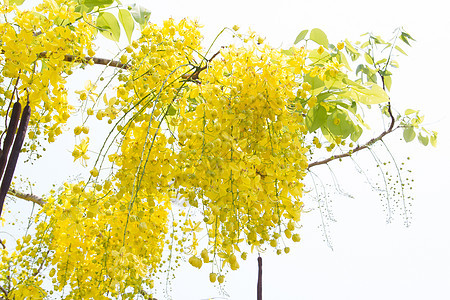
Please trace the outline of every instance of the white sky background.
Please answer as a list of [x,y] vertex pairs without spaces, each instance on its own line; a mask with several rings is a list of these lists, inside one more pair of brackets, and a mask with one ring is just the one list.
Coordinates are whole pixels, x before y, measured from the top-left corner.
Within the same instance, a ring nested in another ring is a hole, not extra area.
[[[400,164],[407,155],[411,157],[406,166],[413,170],[411,177],[415,180],[413,192],[412,225],[408,228],[403,227],[403,216],[397,213],[393,222],[387,226],[380,198],[365,182],[364,176],[356,172],[352,162],[330,164],[338,177],[343,189],[352,194],[354,198],[342,197],[330,188],[334,216],[338,222],[329,224],[334,252],[324,243],[320,227],[320,216],[317,211],[302,215],[301,242],[291,246],[291,254],[278,256],[269,251],[263,254],[263,291],[265,300],[279,299],[334,300],[380,299],[389,300],[450,299],[450,217],[449,174],[450,96],[447,92],[449,63],[447,54],[450,47],[450,20],[444,1],[332,1],[235,1],[180,1],[166,0],[139,2],[153,12],[150,21],[158,23],[170,17],[177,19],[185,17],[196,18],[204,25],[205,47],[226,26],[240,25],[242,33],[250,27],[276,47],[290,47],[298,33],[304,29],[321,28],[328,36],[330,43],[336,43],[346,38],[352,41],[357,40],[360,34],[371,31],[388,39],[395,28],[401,26],[416,39],[411,48],[401,46],[410,55],[399,59],[400,68],[394,72],[391,96],[393,108],[403,112],[405,108],[420,109],[424,114],[428,129],[439,131],[438,148],[424,147],[416,141],[409,144],[400,143],[401,131],[396,132],[386,140]],[[25,174],[38,183],[37,190],[45,192],[38,184],[62,183],[74,171],[70,153],[73,145],[73,137],[69,137],[62,155],[60,149],[47,151],[46,159],[25,168],[18,166],[17,174]],[[209,283],[208,276],[210,270],[205,268],[200,271],[186,264],[179,269],[171,291],[174,300],[206,299],[220,296],[219,288]],[[256,299],[257,257],[254,253],[241,266],[239,270],[228,273],[225,288],[232,300]],[[368,153],[356,156],[358,162],[367,167],[374,166]],[[374,176],[374,183],[382,179]],[[163,292],[156,297],[163,299]]]

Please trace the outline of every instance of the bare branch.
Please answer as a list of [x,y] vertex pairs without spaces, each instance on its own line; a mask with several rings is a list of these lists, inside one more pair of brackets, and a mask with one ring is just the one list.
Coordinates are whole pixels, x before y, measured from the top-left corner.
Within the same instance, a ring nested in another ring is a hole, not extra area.
[[8,194],[21,199],[25,200],[30,201],[41,206],[41,207],[45,205],[46,203],[46,201],[44,199],[32,194],[30,194],[22,193],[10,188],[8,192]]
[[383,137],[392,132],[399,127],[396,127],[382,132],[379,136],[373,138],[364,144],[357,147],[345,153],[338,155],[332,156],[326,159],[319,161],[313,162],[309,164],[307,169],[309,169],[315,166],[326,164],[331,161],[342,158],[350,156],[356,152],[360,151],[369,147],[375,143],[381,140]]
[[[79,57],[69,54],[65,54],[63,60],[69,62],[76,62],[87,63],[91,60],[96,64],[125,69],[126,69],[130,68],[130,65],[124,64],[118,61],[113,60],[104,58],[92,57],[87,56],[83,57]],[[49,52],[45,51],[38,54],[38,58],[46,58],[48,57],[48,53]],[[5,52],[6,51],[2,50],[1,49],[0,54],[4,54]]]
[[[114,67],[124,69],[128,69],[130,66],[114,60],[103,58],[85,56],[87,57],[78,57],[73,55],[67,54],[65,55],[64,56],[64,61],[71,62],[76,62],[87,63],[91,60],[96,64]],[[48,54],[45,50],[44,52],[39,53],[38,58],[46,58]]]

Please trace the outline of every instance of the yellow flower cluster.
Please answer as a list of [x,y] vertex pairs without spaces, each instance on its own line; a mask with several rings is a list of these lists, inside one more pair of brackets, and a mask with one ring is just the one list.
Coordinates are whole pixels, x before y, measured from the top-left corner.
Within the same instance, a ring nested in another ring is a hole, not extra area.
[[30,121],[29,137],[34,145],[31,149],[35,149],[38,137],[45,136],[52,143],[62,132],[61,127],[69,118],[73,111],[67,100],[66,78],[76,64],[67,60],[75,61],[83,57],[88,53],[94,54],[92,48],[95,28],[88,23],[92,23],[92,16],[82,15],[75,11],[76,2],[66,1],[45,0],[32,11],[21,11],[15,6],[1,6],[0,10],[6,21],[0,23],[0,33],[2,40],[0,47],[0,64],[1,80],[0,87],[1,103],[0,114],[5,117],[10,101],[8,100],[15,96],[12,88],[18,79],[17,92],[23,104],[29,99],[32,113]]
[[[180,148],[174,168],[175,178],[175,186],[189,205],[197,207],[202,211],[210,240],[209,251],[216,260],[219,256],[235,270],[239,267],[234,252],[239,250],[238,244],[244,240],[252,246],[270,245],[276,248],[280,244],[287,225],[299,221],[302,207],[302,179],[308,166],[303,140],[306,130],[301,112],[295,109],[297,100],[294,91],[299,87],[290,64],[295,65],[297,70],[302,70],[307,52],[300,48],[297,55],[288,60],[276,49],[259,45],[250,39],[247,47],[240,48],[230,47],[221,51],[222,59],[213,61],[209,69],[201,78],[203,84],[191,86],[190,96],[180,99],[180,120],[177,128]],[[290,230],[284,237],[291,238]]]
[[[14,296],[25,299],[29,290],[34,289],[33,296],[39,290],[41,294],[45,294],[41,287],[43,278],[37,277],[29,270],[30,261],[36,261],[46,267],[53,266],[49,273],[55,293],[69,287],[70,292],[66,297],[70,299],[81,298],[108,299],[105,295],[117,296],[123,294],[126,288],[133,287],[138,291],[153,284],[152,276],[158,269],[161,259],[164,243],[164,237],[167,232],[167,214],[170,208],[170,201],[163,196],[158,197],[158,202],[150,204],[143,201],[133,209],[129,209],[129,197],[113,193],[111,182],[107,181],[104,185],[97,185],[95,189],[82,189],[86,184],[82,182],[75,184],[66,184],[63,191],[56,196],[49,197],[41,215],[36,219],[38,223],[36,237],[31,240],[29,235],[23,241],[15,250],[20,250],[20,254],[2,258],[5,265],[0,267],[4,270],[8,269],[15,281]],[[8,264],[16,265],[16,269],[7,268]]]

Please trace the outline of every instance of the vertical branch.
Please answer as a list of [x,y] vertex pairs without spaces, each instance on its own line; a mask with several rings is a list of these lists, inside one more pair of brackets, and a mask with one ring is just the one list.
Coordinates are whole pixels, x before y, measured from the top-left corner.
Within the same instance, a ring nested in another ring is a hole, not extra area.
[[13,142],[14,137],[19,121],[21,110],[21,105],[18,101],[14,103],[9,124],[6,135],[3,145],[3,148],[0,157],[0,178],[2,177],[6,164],[9,151]]
[[258,273],[257,290],[257,300],[262,300],[262,257],[258,256],[257,260],[258,262]]
[[25,138],[29,120],[31,113],[31,109],[28,102],[23,111],[19,126],[19,128],[16,136],[14,142],[11,152],[3,179],[1,184],[0,191],[0,217],[1,215],[5,198],[10,186],[19,155]]

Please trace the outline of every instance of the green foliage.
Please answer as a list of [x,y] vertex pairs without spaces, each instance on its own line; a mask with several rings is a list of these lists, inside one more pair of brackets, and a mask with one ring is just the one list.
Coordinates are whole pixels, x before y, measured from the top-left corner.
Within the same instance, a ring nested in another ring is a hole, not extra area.
[[413,126],[409,126],[405,127],[403,132],[403,136],[406,142],[410,142],[415,139],[416,134],[414,130]]
[[78,0],[78,3],[85,6],[90,8],[99,7],[107,7],[113,4],[114,0]]
[[119,9],[118,18],[124,29],[127,36],[129,42],[131,42],[132,32],[133,34],[134,28],[134,21],[129,11],[125,9]]
[[310,35],[310,39],[318,44],[323,46],[324,48],[328,49],[328,39],[326,35],[322,30],[318,28],[314,28],[313,30],[312,28]]
[[304,30],[300,32],[296,38],[294,42],[294,44],[296,44],[303,40],[306,36],[309,31],[310,30]]
[[18,5],[18,6],[23,4],[25,0],[9,0],[10,5],[11,4],[15,4]]
[[136,22],[141,25],[141,27],[145,25],[148,21],[150,17],[151,13],[150,11],[141,6],[134,4],[132,4],[128,9],[130,10],[133,17]]
[[319,128],[326,122],[327,118],[327,113],[326,109],[322,106],[315,106],[314,108],[309,110],[307,115],[306,118],[306,124],[308,128],[309,132],[313,132]]
[[[309,36],[309,40],[311,40],[327,49],[329,48],[329,44],[328,39],[326,35],[322,30],[318,28],[313,28],[315,29],[312,29]],[[305,40],[306,35],[308,34],[309,30],[306,29],[301,31],[296,38],[294,42],[294,44],[298,44],[300,41]]]
[[120,27],[119,23],[116,18],[112,13],[106,12],[101,12],[98,16],[96,25],[100,30],[100,31],[105,37],[114,41],[118,42],[120,38]]

